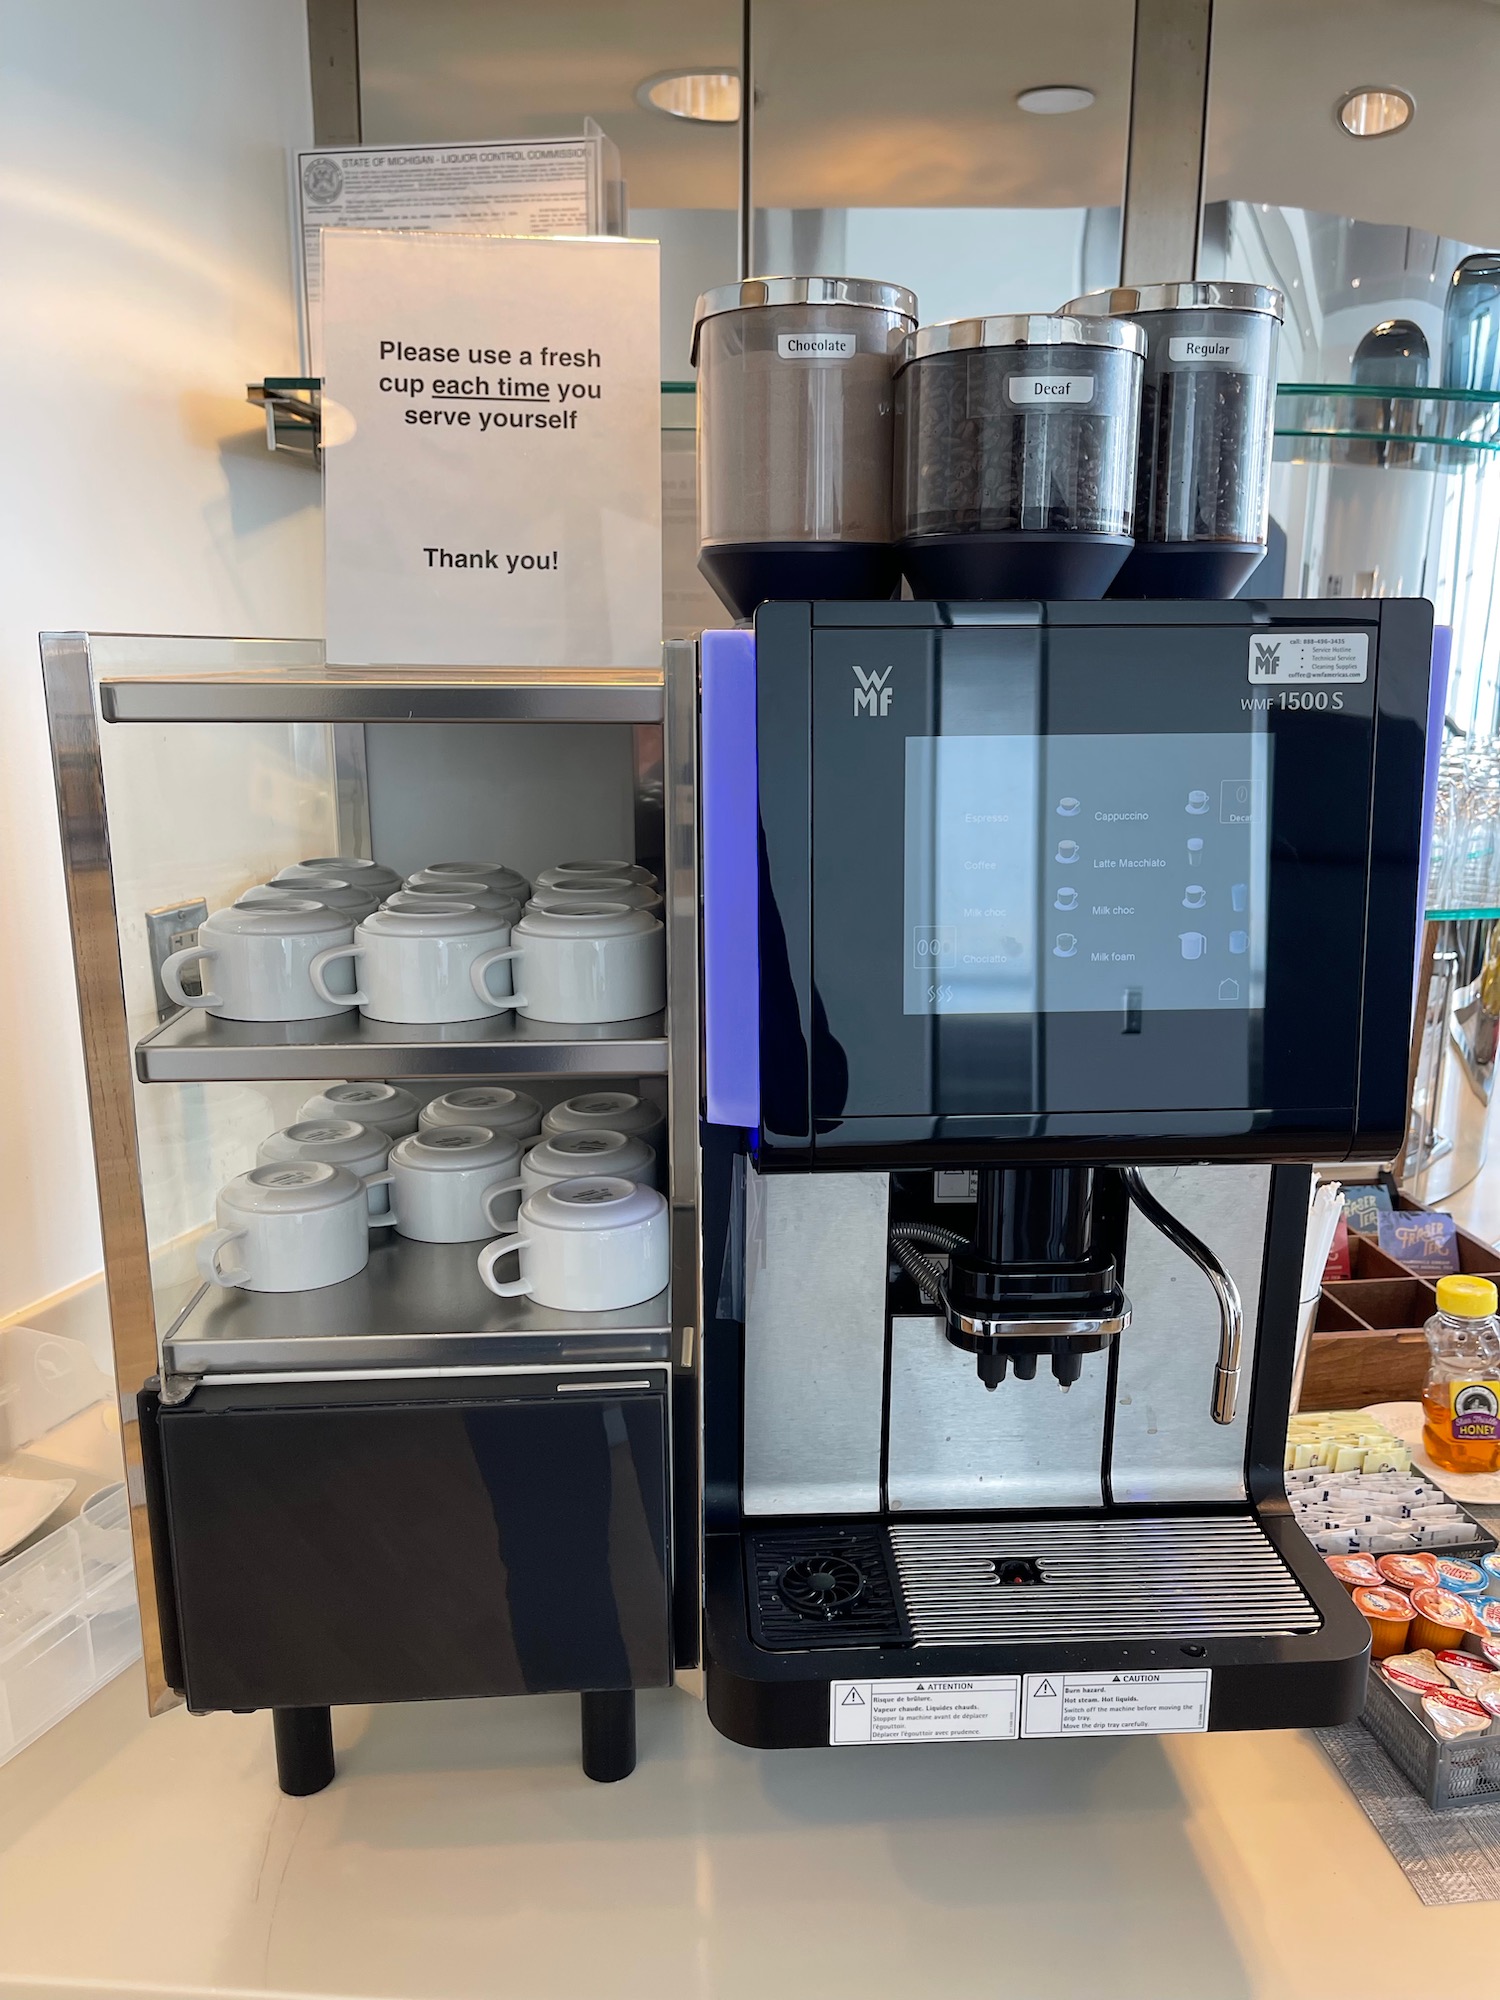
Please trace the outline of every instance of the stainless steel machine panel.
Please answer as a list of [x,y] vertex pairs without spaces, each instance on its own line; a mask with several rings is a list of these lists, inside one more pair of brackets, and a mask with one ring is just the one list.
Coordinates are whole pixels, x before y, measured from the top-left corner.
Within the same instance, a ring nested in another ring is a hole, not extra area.
[[759,1175],[747,1170],[743,1500],[747,1515],[873,1513],[879,1506],[886,1303],[889,1177],[884,1174]]
[[1081,1379],[1063,1392],[1044,1364],[1030,1383],[1012,1377],[991,1393],[979,1378],[971,1355],[948,1342],[938,1316],[893,1318],[892,1335],[887,1491],[891,1512],[1099,1506],[1103,1500],[1101,1472],[1108,1377],[1108,1353],[1086,1356]]
[[1213,1423],[1209,1398],[1221,1324],[1213,1293],[1200,1271],[1137,1212],[1130,1214],[1124,1284],[1133,1308],[1133,1323],[1120,1337],[1111,1473],[1113,1499],[1118,1503],[1234,1501],[1245,1497],[1246,1422],[1249,1414],[1272,1169],[1239,1165],[1149,1169],[1144,1177],[1152,1193],[1214,1252],[1239,1288],[1245,1316],[1238,1415],[1228,1427]]

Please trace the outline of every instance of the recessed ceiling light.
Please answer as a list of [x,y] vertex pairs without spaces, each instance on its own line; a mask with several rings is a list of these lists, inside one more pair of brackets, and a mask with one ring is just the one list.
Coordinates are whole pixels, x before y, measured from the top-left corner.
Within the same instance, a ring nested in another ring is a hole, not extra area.
[[1015,102],[1020,110],[1037,115],[1057,115],[1085,110],[1095,102],[1095,93],[1086,87],[1059,85],[1026,89],[1017,95]]
[[740,80],[736,71],[695,71],[665,72],[647,79],[637,88],[636,97],[642,105],[679,119],[714,124],[736,123],[740,115]]
[[1344,131],[1352,137],[1366,139],[1390,135],[1403,129],[1414,117],[1414,101],[1408,93],[1397,88],[1367,86],[1348,92],[1337,106],[1336,115]]

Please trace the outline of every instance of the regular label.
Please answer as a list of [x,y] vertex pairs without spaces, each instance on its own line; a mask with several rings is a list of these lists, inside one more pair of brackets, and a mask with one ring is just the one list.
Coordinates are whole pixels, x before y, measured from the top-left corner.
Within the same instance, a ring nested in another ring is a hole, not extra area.
[[1024,1737],[1198,1733],[1207,1731],[1211,1681],[1210,1669],[1181,1671],[1031,1674],[1026,1677],[1020,1734]]
[[1095,377],[1091,375],[1068,375],[1011,374],[1006,379],[1007,396],[1012,406],[1031,407],[1053,403],[1087,405],[1093,403],[1095,392]]
[[853,356],[857,349],[856,335],[849,333],[830,332],[811,334],[804,334],[783,332],[778,335],[776,348],[781,359],[841,359]]
[[835,1745],[892,1743],[897,1742],[1007,1740],[1017,1738],[1020,1697],[1020,1677],[1008,1675],[971,1678],[932,1678],[908,1680],[837,1681],[830,1684],[830,1743]]
[[1249,682],[1260,684],[1362,684],[1367,680],[1369,639],[1367,633],[1345,632],[1263,635],[1250,636],[1247,672]]
[[1172,336],[1168,343],[1168,360],[1173,364],[1215,364],[1226,367],[1240,367],[1247,359],[1247,342],[1243,337],[1225,336]]

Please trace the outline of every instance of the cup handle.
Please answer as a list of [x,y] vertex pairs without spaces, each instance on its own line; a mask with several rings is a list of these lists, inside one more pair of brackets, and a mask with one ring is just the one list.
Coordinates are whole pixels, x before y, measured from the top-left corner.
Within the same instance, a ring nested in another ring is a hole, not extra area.
[[395,1176],[392,1170],[387,1169],[378,1173],[363,1177],[363,1182],[367,1195],[367,1217],[370,1227],[394,1226],[396,1222],[396,1214],[394,1197],[386,1214],[376,1214],[369,1211],[368,1196],[370,1189],[384,1185],[390,1185],[394,1188]]
[[198,1245],[197,1263],[200,1274],[207,1283],[225,1289],[242,1287],[248,1284],[250,1273],[247,1267],[237,1267],[229,1271],[221,1269],[219,1261],[221,1252],[231,1243],[244,1240],[249,1234],[245,1229],[232,1230],[220,1228]]
[[495,1266],[505,1256],[529,1246],[530,1239],[518,1235],[501,1238],[485,1246],[478,1256],[478,1270],[484,1284],[495,1294],[502,1297],[521,1297],[530,1295],[529,1281],[519,1278],[514,1281],[500,1282],[494,1275]]
[[491,1227],[498,1228],[502,1226],[497,1220],[492,1211],[492,1203],[502,1196],[518,1192],[523,1188],[523,1181],[518,1177],[492,1185],[481,1195],[481,1207]]
[[339,958],[348,957],[356,960],[366,955],[364,949],[352,943],[327,947],[315,954],[308,966],[309,979],[317,996],[332,1005],[341,1009],[367,1004],[368,996],[359,990],[346,994],[336,994],[329,990],[323,976],[324,968]]
[[219,996],[211,991],[194,996],[186,993],[181,984],[181,970],[194,962],[211,963],[221,955],[213,948],[195,944],[171,953],[163,962],[160,969],[161,982],[170,999],[180,1006],[204,1008],[219,1004]]
[[525,995],[517,994],[498,996],[490,990],[486,975],[491,966],[502,961],[519,960],[524,956],[524,947],[505,947],[492,950],[483,954],[473,962],[470,968],[470,977],[476,995],[486,1004],[498,1007],[502,1010],[522,1008],[526,1003]]

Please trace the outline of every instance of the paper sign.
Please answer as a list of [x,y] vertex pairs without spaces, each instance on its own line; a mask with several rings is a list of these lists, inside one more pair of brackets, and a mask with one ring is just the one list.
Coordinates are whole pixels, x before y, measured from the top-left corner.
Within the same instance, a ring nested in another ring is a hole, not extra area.
[[1024,1737],[1181,1733],[1207,1731],[1211,1680],[1210,1669],[1174,1671],[1029,1674],[1026,1678],[1021,1733]]
[[323,237],[325,374],[323,415],[328,659],[337,665],[657,665],[661,638],[661,494],[658,245],[616,238],[520,238],[334,229]]
[[1380,1248],[1422,1276],[1441,1276],[1456,1273],[1459,1268],[1456,1226],[1452,1217],[1446,1214],[1387,1209],[1376,1215],[1376,1236]]
[[897,1680],[837,1681],[830,1683],[830,1743],[835,1745],[910,1742],[1005,1740],[1016,1738],[1020,1685],[1018,1675]]
[[582,235],[605,232],[603,153],[610,143],[600,134],[562,139],[439,145],[419,144],[384,147],[322,147],[297,153],[295,186],[302,255],[303,312],[308,369],[316,376],[323,369],[321,235],[324,228],[462,229],[517,235]]

